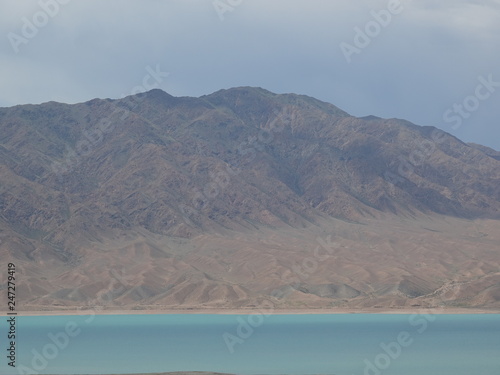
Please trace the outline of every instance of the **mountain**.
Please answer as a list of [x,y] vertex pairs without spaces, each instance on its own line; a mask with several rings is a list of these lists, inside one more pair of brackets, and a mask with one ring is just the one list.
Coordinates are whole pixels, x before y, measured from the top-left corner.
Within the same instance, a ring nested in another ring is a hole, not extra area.
[[[369,116],[359,119],[328,103],[304,95],[276,94],[260,88],[237,87],[197,98],[172,96],[158,89],[117,100],[99,99],[72,105],[53,102],[0,109],[0,251],[2,259],[13,261],[25,272],[20,285],[26,308],[40,309],[57,306],[78,306],[96,301],[103,293],[112,292],[108,306],[188,306],[247,307],[269,297],[279,306],[352,306],[359,307],[452,304],[459,306],[500,306],[500,278],[497,234],[500,215],[500,152],[479,145],[467,144],[435,127],[414,125],[407,121]],[[320,262],[310,253],[325,239],[336,242],[334,254]],[[292,262],[300,264],[312,257],[317,269],[302,278]],[[435,299],[458,287],[461,291],[442,299]],[[295,275],[292,283],[283,280],[285,274]],[[116,274],[126,274],[129,282],[123,283]]]

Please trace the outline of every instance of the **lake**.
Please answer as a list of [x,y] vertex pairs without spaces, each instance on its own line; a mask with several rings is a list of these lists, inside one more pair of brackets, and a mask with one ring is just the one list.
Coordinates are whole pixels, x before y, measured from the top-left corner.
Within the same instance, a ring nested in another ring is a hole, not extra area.
[[17,316],[17,347],[16,370],[7,365],[7,317],[2,317],[0,341],[3,355],[0,360],[0,374],[32,373],[55,374],[136,373],[178,371],[209,371],[239,374],[324,374],[351,375],[355,374],[420,375],[500,375],[500,314],[455,315],[391,314],[247,315],[168,314],[162,315],[38,316]]

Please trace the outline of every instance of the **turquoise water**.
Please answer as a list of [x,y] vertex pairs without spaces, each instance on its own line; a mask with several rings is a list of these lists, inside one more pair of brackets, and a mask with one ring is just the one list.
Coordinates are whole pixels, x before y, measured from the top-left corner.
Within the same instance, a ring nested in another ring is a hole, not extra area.
[[[143,315],[85,316],[17,317],[17,369],[8,368],[5,354],[0,359],[0,374],[36,373],[53,374],[135,373],[177,371],[210,371],[243,374],[324,374],[351,375],[355,374],[420,375],[500,375],[500,315],[427,315],[344,314],[326,315],[274,315],[266,316],[193,314],[189,315]],[[0,337],[1,352],[7,353],[7,329],[6,318],[2,317]]]

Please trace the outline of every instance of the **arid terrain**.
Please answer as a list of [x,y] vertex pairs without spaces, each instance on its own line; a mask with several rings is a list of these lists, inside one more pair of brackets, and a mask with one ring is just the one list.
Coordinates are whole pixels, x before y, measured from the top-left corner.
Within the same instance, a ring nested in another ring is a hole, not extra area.
[[[74,105],[56,103],[0,108],[0,256],[3,269],[11,262],[16,265],[18,312],[94,310],[215,311],[258,309],[317,311],[393,311],[424,308],[500,310],[500,153],[483,146],[465,143],[431,126],[421,127],[400,119],[354,118],[333,105],[296,94],[278,95],[256,88],[234,88],[198,98],[175,98],[159,90],[118,100],[96,100]],[[6,288],[6,272],[1,270],[0,289]]]
[[33,311],[83,308],[87,309],[162,310],[191,310],[203,309],[216,312],[228,309],[252,309],[281,311],[323,309],[351,310],[376,309],[382,311],[403,309],[472,307],[491,309],[499,309],[500,278],[498,248],[500,230],[498,221],[486,220],[471,221],[453,218],[421,218],[399,218],[373,219],[357,224],[334,220],[306,229],[262,229],[257,231],[199,235],[191,239],[169,238],[145,232],[137,233],[134,238],[110,239],[81,251],[80,255],[85,261],[73,266],[52,260],[49,268],[16,260],[22,267],[19,278],[23,310]]

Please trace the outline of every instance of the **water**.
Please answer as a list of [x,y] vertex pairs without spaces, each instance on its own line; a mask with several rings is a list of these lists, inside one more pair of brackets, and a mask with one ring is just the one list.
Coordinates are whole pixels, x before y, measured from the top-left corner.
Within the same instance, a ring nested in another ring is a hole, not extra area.
[[[142,315],[84,316],[17,317],[17,369],[8,368],[5,354],[0,359],[0,374],[36,373],[45,374],[61,374],[132,373],[182,371],[208,371],[244,374],[319,374],[354,375],[358,374],[383,375],[500,375],[500,315],[414,315],[358,314],[310,315],[274,315],[266,316],[193,314],[189,315]],[[0,335],[1,353],[7,352],[6,317],[1,317]]]

